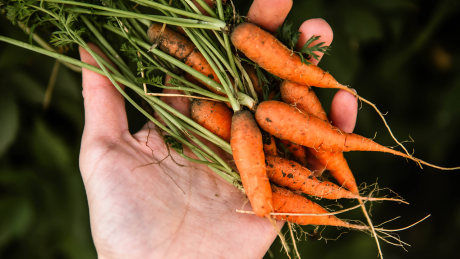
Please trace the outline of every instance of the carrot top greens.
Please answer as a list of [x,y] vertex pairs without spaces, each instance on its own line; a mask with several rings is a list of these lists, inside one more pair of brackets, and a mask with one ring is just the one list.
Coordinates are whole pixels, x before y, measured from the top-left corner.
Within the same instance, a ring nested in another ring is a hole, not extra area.
[[[240,110],[243,105],[253,106],[255,101],[247,82],[241,82],[241,70],[234,64],[242,62],[231,51],[227,34],[229,29],[223,19],[224,9],[229,17],[232,6],[223,6],[222,1],[217,1],[214,10],[203,1],[196,2],[207,10],[210,16],[202,15],[195,4],[188,0],[170,2],[165,0],[153,1],[138,0],[134,1],[100,1],[26,0],[24,1],[4,1],[0,9],[11,22],[24,28],[31,36],[29,45],[0,35],[0,40],[47,55],[74,66],[82,67],[107,76],[129,102],[167,134],[164,141],[183,156],[186,156],[178,146],[186,145],[199,158],[191,160],[207,164],[210,168],[239,189],[242,189],[239,176],[224,160],[191,133],[196,133],[231,154],[230,145],[192,120],[167,105],[156,96],[159,89],[172,87],[164,84],[163,79],[165,74],[171,77],[171,83],[183,91],[185,95],[193,98],[200,96],[230,103],[234,110]],[[183,27],[186,34],[221,78],[220,84],[213,81],[152,45],[147,36],[147,28],[153,22]],[[167,125],[162,124],[139,105],[114,82],[119,82],[131,89],[152,108]],[[93,67],[67,55],[70,49],[75,49],[75,45],[89,51],[101,68]],[[220,96],[185,79],[182,71],[188,72],[196,78],[207,83],[213,88],[225,93],[227,97]],[[98,46],[119,69],[115,68],[88,47],[89,40]],[[234,88],[231,82],[235,82],[240,91]],[[37,42],[41,47],[30,45]]]
[[301,32],[292,29],[293,23],[286,20],[283,24],[278,27],[277,32],[277,37],[280,41],[294,52],[298,54],[302,62],[306,64],[312,64],[308,60],[312,58],[318,60],[319,56],[314,52],[320,52],[325,54],[330,55],[331,47],[329,46],[324,46],[325,42],[321,42],[314,45],[310,46],[313,42],[318,40],[321,36],[316,36],[314,35],[309,38],[299,51],[296,51],[297,44],[300,36]]

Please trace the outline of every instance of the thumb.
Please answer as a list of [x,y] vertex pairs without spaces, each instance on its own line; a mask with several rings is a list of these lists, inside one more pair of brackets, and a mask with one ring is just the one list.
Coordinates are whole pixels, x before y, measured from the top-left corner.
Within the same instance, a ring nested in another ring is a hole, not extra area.
[[[114,138],[118,138],[122,132],[128,129],[128,125],[125,106],[124,98],[107,77],[83,68],[82,74],[83,80],[83,91],[85,114],[85,125],[82,143],[89,138],[91,139],[103,137]],[[84,62],[94,66],[99,67],[97,63],[93,58],[90,53],[80,47],[79,48],[81,60]],[[110,62],[107,56],[94,44],[88,43],[88,46],[101,57]]]

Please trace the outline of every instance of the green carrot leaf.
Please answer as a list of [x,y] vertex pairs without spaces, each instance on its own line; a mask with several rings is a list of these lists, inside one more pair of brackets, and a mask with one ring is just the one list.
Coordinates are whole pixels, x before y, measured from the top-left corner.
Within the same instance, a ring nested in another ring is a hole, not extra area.
[[125,52],[125,53],[131,60],[132,61],[137,63],[138,65],[138,70],[139,72],[144,70],[140,68],[144,68],[142,64],[139,65],[139,63],[143,61],[142,56],[143,55],[139,56],[138,54],[138,50],[136,48],[129,44],[123,43],[120,49],[120,51]]
[[292,50],[296,47],[299,38],[301,33],[297,31],[293,31],[292,28],[293,25],[292,22],[286,21],[284,23],[277,28],[277,36],[278,40]]
[[[317,36],[313,35],[304,45],[299,52],[304,55],[306,55],[317,60],[319,60],[319,55],[314,52],[320,52],[325,54],[330,55],[328,51],[332,50],[331,49],[330,46],[324,46],[325,42],[321,42],[312,46],[309,47],[312,43],[320,38],[320,36]],[[307,64],[309,63],[307,63],[302,60],[302,62]]]
[[301,62],[308,65],[312,63],[308,61],[312,58],[319,60],[318,52],[323,53],[329,55],[328,51],[331,50],[330,46],[324,46],[325,42],[321,42],[312,46],[310,46],[312,43],[320,38],[320,36],[314,36],[310,37],[300,50],[301,51],[296,51],[295,49],[297,45],[301,32],[291,30],[293,25],[292,22],[286,21],[277,28],[277,39],[286,46],[294,52],[298,54],[301,59]]

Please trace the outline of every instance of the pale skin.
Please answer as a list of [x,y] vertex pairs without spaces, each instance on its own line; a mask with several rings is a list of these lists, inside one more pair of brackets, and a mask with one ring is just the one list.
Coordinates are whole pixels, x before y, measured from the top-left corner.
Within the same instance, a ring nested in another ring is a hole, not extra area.
[[[85,124],[80,155],[80,167],[89,205],[92,234],[99,258],[262,258],[278,234],[267,219],[257,217],[253,215],[236,213],[236,209],[252,210],[244,196],[235,188],[206,167],[188,162],[172,152],[172,156],[181,166],[167,158],[159,164],[148,164],[165,158],[168,154],[167,148],[151,122],[133,135],[129,133],[124,101],[122,96],[105,76],[83,69],[83,92],[85,111]],[[272,32],[283,22],[293,4],[291,0],[255,0],[248,14],[251,21]],[[352,131],[356,122],[357,101],[350,93],[338,92],[332,103],[330,119],[340,128],[348,132]],[[302,33],[301,41],[305,42],[311,35],[322,35],[321,40],[328,44],[332,43],[332,29],[323,19],[312,19],[307,21],[299,28]],[[178,110],[187,114],[189,103],[176,97],[168,97],[163,100]],[[86,51],[80,49],[81,60],[93,65],[97,64]],[[213,147],[220,155],[225,156],[217,147]],[[101,53],[95,46],[90,44],[95,51]],[[278,222],[278,228],[282,227],[283,222]],[[189,156],[193,156],[190,151],[186,151]],[[271,18],[266,20],[268,14]]]

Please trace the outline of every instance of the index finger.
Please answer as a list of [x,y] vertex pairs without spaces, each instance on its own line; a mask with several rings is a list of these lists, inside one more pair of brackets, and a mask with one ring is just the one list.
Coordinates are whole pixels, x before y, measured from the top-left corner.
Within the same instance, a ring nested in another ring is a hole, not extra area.
[[[83,92],[85,112],[85,120],[84,139],[87,139],[88,137],[117,136],[122,132],[128,129],[128,123],[126,115],[125,104],[124,98],[107,77],[96,73],[87,69],[83,69],[82,73],[83,85]],[[82,61],[91,65],[99,67],[98,63],[94,60],[90,53],[79,47],[80,55]],[[95,52],[110,63],[109,58],[94,44],[88,43],[88,46]]]

